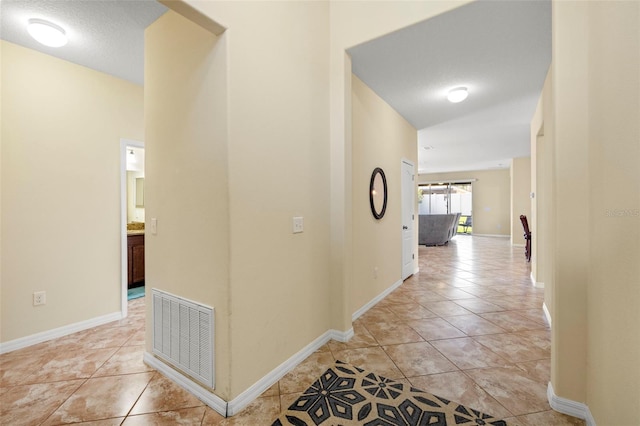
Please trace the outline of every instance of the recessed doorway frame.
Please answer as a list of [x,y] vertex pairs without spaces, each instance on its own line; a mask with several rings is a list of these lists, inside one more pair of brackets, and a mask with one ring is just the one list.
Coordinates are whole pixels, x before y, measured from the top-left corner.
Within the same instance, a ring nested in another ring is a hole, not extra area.
[[121,317],[126,318],[128,314],[128,285],[127,287],[128,279],[127,234],[127,169],[127,162],[126,158],[127,152],[127,147],[141,148],[144,149],[144,142],[121,138],[120,141],[120,230],[121,252]]
[[[401,278],[403,281],[418,271],[415,267],[416,243],[415,229],[416,223],[416,201],[415,164],[413,161],[403,158],[401,161],[401,210],[402,232],[401,234],[402,246]],[[411,178],[407,178],[406,171]]]

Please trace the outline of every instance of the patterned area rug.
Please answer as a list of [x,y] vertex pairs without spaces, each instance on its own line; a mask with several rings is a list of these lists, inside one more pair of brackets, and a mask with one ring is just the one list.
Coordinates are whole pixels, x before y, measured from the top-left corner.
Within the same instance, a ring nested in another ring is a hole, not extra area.
[[484,425],[507,426],[506,422],[470,408],[417,389],[403,383],[397,382],[339,361],[330,368],[285,411],[273,422],[272,426],[310,426],[314,425],[337,426],[361,425],[370,426],[419,426]]

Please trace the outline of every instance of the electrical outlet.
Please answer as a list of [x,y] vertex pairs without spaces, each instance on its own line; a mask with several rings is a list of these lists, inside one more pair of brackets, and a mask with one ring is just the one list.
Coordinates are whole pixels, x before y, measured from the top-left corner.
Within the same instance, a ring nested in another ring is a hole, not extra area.
[[35,306],[42,305],[46,304],[46,292],[44,291],[33,292],[33,305]]
[[304,228],[303,223],[303,217],[293,217],[293,233],[299,233],[303,232]]

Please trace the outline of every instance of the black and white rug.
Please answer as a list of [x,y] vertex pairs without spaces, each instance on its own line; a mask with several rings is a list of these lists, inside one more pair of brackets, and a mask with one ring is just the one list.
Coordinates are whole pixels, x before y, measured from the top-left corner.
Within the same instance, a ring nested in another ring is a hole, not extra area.
[[329,369],[317,380],[286,410],[273,422],[272,426],[311,426],[315,425],[338,426],[364,425],[369,426],[421,426],[482,425],[507,426],[506,422],[476,410],[420,390],[400,382],[394,381],[339,361]]

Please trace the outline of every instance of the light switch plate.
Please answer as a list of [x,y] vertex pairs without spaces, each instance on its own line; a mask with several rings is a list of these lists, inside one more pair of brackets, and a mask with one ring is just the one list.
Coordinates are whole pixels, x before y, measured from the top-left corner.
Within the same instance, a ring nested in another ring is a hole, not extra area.
[[156,218],[152,218],[150,221],[150,229],[152,234],[155,235],[157,234],[157,220]]
[[33,293],[33,305],[35,306],[42,305],[46,304],[46,292],[44,291],[38,291]]
[[303,217],[293,217],[293,233],[302,233],[304,229],[304,226]]

